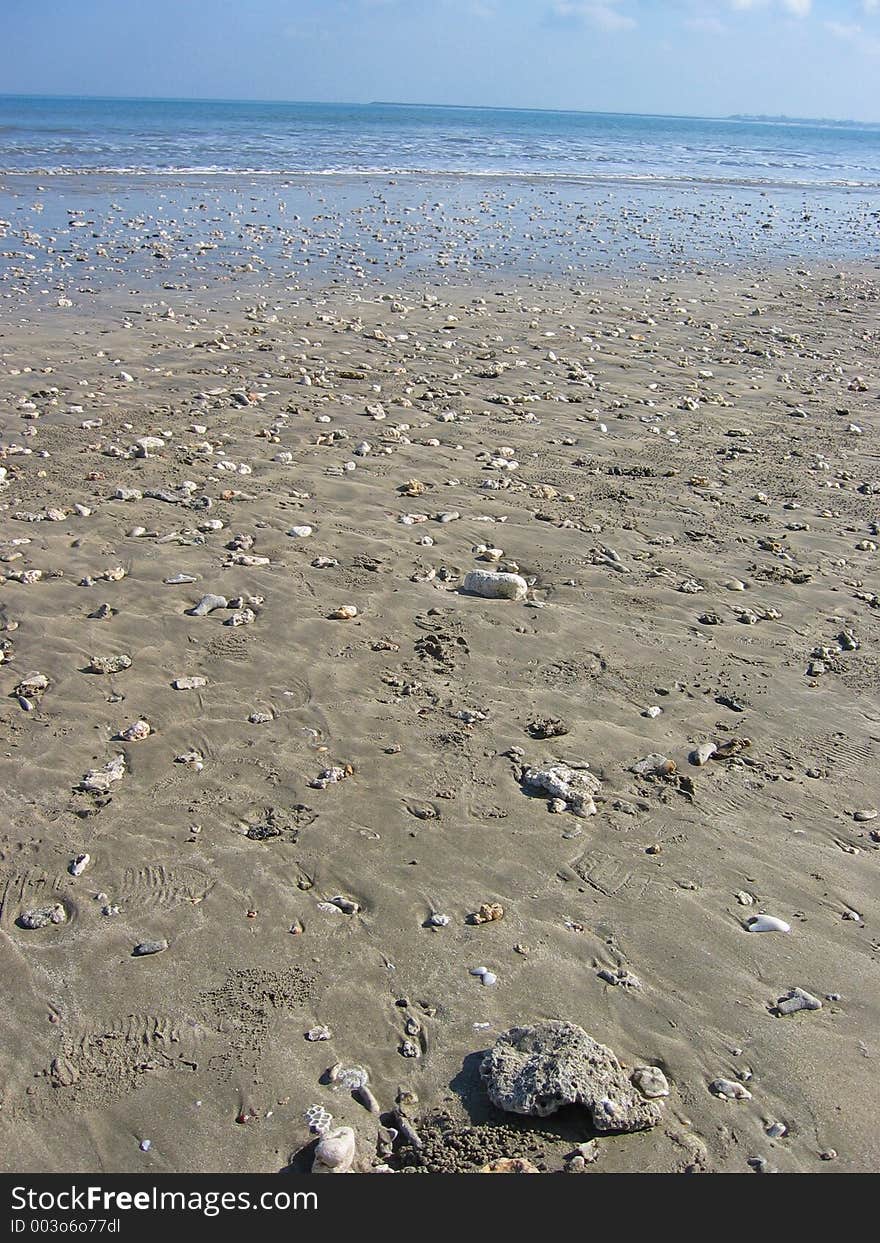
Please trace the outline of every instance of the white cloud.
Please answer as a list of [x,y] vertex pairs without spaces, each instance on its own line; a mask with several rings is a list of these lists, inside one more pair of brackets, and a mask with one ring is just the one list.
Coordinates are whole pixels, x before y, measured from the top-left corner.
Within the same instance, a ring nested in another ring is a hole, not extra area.
[[733,9],[741,11],[748,11],[766,7],[770,4],[780,7],[784,11],[793,16],[803,18],[809,16],[812,10],[812,0],[730,0]]
[[629,14],[621,12],[617,6],[622,0],[558,0],[551,7],[551,19],[567,23],[574,22],[588,24],[605,31],[618,31],[634,29],[638,22]]
[[880,56],[880,38],[866,31],[858,23],[848,23],[836,21],[826,21],[824,24],[829,33],[838,40],[848,43],[857,49],[873,57]]
[[716,16],[708,14],[706,15],[698,15],[690,18],[686,18],[684,23],[686,27],[704,33],[716,35],[721,35],[725,33],[727,29],[722,21]]

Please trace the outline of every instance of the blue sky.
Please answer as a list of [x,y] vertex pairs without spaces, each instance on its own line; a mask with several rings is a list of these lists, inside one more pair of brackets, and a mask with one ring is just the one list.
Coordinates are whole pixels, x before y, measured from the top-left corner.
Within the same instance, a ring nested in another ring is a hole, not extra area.
[[371,100],[714,115],[742,112],[880,120],[880,0],[236,0],[0,0],[0,92],[367,102]]

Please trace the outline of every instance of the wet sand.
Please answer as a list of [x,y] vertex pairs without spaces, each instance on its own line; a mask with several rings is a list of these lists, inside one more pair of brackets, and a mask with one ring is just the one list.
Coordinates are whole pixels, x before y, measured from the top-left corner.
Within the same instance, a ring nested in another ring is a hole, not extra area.
[[[658,1127],[599,1139],[594,1171],[863,1171],[876,1169],[877,898],[880,786],[877,272],[854,263],[846,268],[439,288],[278,290],[223,306],[191,296],[109,297],[49,308],[12,296],[2,310],[2,784],[7,802],[0,848],[0,971],[7,1002],[0,1020],[0,1161],[5,1171],[275,1171],[313,1141],[304,1113],[316,1104],[356,1131],[359,1168],[477,1169],[494,1158],[524,1156],[551,1171],[594,1132],[577,1108],[534,1122],[492,1109],[479,1074],[480,1056],[508,1027],[558,1017],[578,1024],[632,1067],[660,1066],[670,1084]],[[336,1064],[366,1067],[383,1117],[403,1087],[422,1149],[379,1133],[379,1119],[325,1073]],[[596,814],[582,817],[529,784],[523,770],[562,764],[597,776]],[[530,586],[525,601],[479,598],[461,589],[473,569],[518,572]],[[805,989],[822,1008],[778,1012],[791,989]],[[746,930],[762,912],[790,925],[789,933]],[[739,1083],[749,1097],[723,1100],[710,1084]],[[501,919],[472,922],[484,902],[502,906]],[[227,602],[199,617],[190,612],[206,594]],[[151,732],[129,742],[118,736],[142,720]],[[698,766],[692,753],[705,742],[719,749]]]

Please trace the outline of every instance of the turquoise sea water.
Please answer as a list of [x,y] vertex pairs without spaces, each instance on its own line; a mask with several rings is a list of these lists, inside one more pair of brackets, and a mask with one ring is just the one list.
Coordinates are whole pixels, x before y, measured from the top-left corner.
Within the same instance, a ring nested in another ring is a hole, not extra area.
[[0,96],[0,173],[128,173],[133,175],[236,172],[312,175],[410,174],[573,178],[743,185],[880,187],[880,127],[739,121],[627,115],[390,105],[118,100]]

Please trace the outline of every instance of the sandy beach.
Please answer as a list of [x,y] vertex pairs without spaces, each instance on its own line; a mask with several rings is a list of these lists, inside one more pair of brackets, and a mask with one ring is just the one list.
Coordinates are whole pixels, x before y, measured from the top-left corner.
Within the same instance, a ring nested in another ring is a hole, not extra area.
[[[305,1115],[316,1105],[356,1133],[356,1168],[448,1173],[522,1157],[540,1170],[860,1172],[880,1166],[876,1116],[880,687],[877,268],[790,265],[616,278],[302,288],[293,298],[268,281],[235,302],[167,291],[41,304],[7,288],[0,317],[3,824],[0,860],[0,1167],[6,1171],[264,1172],[310,1168],[316,1138]],[[530,1119],[494,1107],[480,1069],[484,1053],[512,1026],[572,1022],[615,1053],[627,1076],[653,1066],[655,1124],[629,1134],[601,1134],[581,1106]],[[523,578],[524,599],[488,598],[463,589],[473,570]]]

